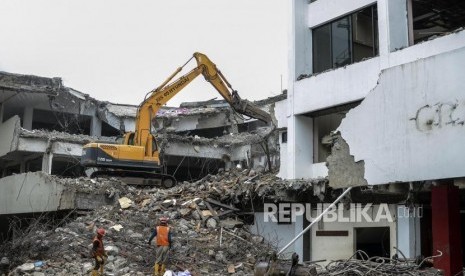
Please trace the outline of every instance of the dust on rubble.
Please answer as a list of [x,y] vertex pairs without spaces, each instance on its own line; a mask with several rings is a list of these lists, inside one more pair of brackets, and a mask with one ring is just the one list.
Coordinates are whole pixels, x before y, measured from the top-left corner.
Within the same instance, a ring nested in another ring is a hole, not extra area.
[[151,231],[160,215],[170,217],[169,225],[173,228],[173,247],[170,253],[169,269],[176,271],[188,271],[193,275],[251,275],[257,257],[276,249],[274,244],[267,243],[263,237],[252,234],[244,225],[241,208],[250,202],[251,197],[277,199],[289,189],[305,190],[310,187],[311,183],[288,182],[280,179],[271,173],[260,175],[250,170],[238,171],[224,171],[217,175],[210,175],[196,182],[184,182],[170,189],[162,190],[156,188],[141,189],[126,185],[114,179],[94,181],[87,178],[68,179],[60,178],[54,179],[69,188],[81,191],[94,192],[112,188],[120,199],[115,205],[105,206],[97,210],[81,213],[79,217],[68,218],[60,223],[37,223],[19,233],[11,240],[0,247],[0,256],[7,256],[12,268],[12,275],[70,275],[84,275],[92,269],[93,260],[89,258],[92,239],[97,228],[102,227],[108,231],[103,241],[110,256],[105,267],[106,275],[151,275],[155,253],[155,248],[146,244]]

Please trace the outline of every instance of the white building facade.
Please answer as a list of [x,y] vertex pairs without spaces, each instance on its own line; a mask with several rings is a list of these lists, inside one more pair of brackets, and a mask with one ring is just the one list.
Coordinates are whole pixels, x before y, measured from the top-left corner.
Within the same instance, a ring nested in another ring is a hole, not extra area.
[[[462,194],[465,174],[465,94],[465,57],[464,4],[459,1],[373,0],[292,0],[290,6],[290,26],[289,77],[287,111],[287,153],[281,159],[285,164],[279,175],[289,179],[329,177],[329,186],[333,188],[381,185],[399,183],[407,187],[411,184],[431,185],[429,192],[431,196],[429,208],[432,221],[432,247],[435,251],[457,242],[459,251],[463,250],[462,237],[457,240],[445,239],[446,235],[452,235],[460,230],[460,221],[464,220],[460,199],[452,194]],[[398,219],[397,232],[390,240],[390,245],[403,248],[413,257],[419,255],[420,233],[417,219]],[[351,176],[354,167],[347,166],[345,171],[337,172],[345,167],[330,158],[339,147],[331,137],[335,132],[339,134],[358,170],[358,176]],[[452,248],[437,264],[448,275],[461,266],[462,256],[457,257]],[[319,249],[311,248],[313,260],[328,256],[318,256]],[[435,224],[447,225],[443,230],[435,229]],[[328,239],[325,246],[339,246]],[[337,165],[332,176],[331,163]],[[314,246],[322,242],[313,241]],[[458,223],[450,222],[458,219]]]

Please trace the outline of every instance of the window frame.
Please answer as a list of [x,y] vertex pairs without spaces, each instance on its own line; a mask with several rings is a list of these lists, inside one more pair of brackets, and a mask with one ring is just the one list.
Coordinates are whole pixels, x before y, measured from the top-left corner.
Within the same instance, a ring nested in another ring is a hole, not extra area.
[[[360,61],[354,61],[354,37],[355,33],[354,28],[354,23],[353,16],[358,13],[370,7],[371,17],[371,26],[372,24],[371,36],[373,40],[372,50],[372,56],[367,58],[371,58],[379,56],[379,32],[378,17],[377,10],[378,12],[378,7],[377,3],[373,3],[369,5],[361,8],[360,8],[349,13],[338,17],[317,26],[310,28],[310,30],[312,33],[312,74],[316,74],[346,66]],[[334,56],[333,47],[333,24],[343,18],[347,18],[350,26],[349,43],[350,59],[350,63],[335,67],[333,60]],[[315,46],[316,42],[314,38],[316,30],[329,26],[329,49],[330,47],[329,59],[330,67],[319,71],[315,70],[316,66],[315,57],[317,56],[315,52]]]

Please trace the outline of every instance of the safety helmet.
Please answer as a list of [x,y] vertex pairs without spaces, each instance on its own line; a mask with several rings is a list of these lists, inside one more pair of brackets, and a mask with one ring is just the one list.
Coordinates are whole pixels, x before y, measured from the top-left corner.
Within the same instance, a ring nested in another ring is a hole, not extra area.
[[100,228],[98,229],[97,230],[97,234],[104,236],[106,232],[105,229],[101,228]]
[[168,220],[168,218],[166,217],[160,217],[159,220],[160,224],[167,224]]

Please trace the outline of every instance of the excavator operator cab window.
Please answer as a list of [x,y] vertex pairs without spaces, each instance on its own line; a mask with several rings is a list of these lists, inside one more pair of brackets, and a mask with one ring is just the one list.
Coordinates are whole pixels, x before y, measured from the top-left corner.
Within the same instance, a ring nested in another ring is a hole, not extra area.
[[127,145],[134,145],[134,139],[135,133],[129,133],[128,136],[127,140],[128,139]]

